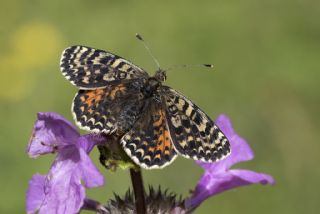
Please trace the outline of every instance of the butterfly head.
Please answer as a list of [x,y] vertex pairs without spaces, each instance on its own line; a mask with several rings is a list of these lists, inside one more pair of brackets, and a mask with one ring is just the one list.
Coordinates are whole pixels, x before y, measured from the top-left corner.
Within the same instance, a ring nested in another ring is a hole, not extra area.
[[164,82],[166,80],[167,76],[166,75],[166,71],[159,68],[156,72],[154,77],[160,82]]
[[142,93],[147,97],[153,96],[155,91],[157,91],[162,84],[166,79],[166,71],[163,70],[159,68],[156,72],[154,76],[148,78],[147,82],[146,83],[142,89]]

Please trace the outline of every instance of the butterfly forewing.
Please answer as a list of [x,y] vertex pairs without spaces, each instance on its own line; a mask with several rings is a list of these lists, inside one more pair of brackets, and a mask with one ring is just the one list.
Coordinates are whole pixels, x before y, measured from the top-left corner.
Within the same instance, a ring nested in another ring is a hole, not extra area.
[[60,65],[62,73],[71,83],[82,89],[93,89],[106,86],[111,82],[119,82],[125,80],[130,80],[140,78],[147,78],[148,74],[142,69],[136,66],[130,62],[112,53],[83,46],[71,46],[63,51],[61,58]]
[[163,85],[163,95],[166,105],[166,117],[172,140],[178,153],[186,157],[207,162],[212,162],[225,158],[230,152],[230,145],[228,140],[222,132],[206,114],[188,99],[176,91]]
[[160,103],[155,102],[155,100],[150,99],[145,101],[146,104],[142,113],[140,117],[133,126],[133,127],[127,134],[122,137],[121,143],[127,153],[133,160],[137,164],[147,169],[161,168],[169,164],[174,160],[177,155],[171,140],[168,127],[166,121],[166,114],[165,110]]
[[73,108],[74,117],[80,127],[89,131],[99,132],[103,132],[107,134],[117,131],[124,134],[133,124],[140,113],[143,106],[143,103],[141,99],[140,89],[143,80],[138,81],[109,85],[103,88],[99,88],[91,90],[79,90],[74,99]]

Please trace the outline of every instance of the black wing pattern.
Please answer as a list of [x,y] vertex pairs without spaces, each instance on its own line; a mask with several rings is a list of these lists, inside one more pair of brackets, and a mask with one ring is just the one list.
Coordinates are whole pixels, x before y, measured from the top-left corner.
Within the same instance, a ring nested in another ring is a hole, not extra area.
[[141,99],[144,97],[140,93],[140,88],[143,83],[143,79],[117,84],[109,85],[103,88],[99,88],[92,90],[79,90],[74,99],[72,108],[77,125],[86,130],[96,132],[102,132],[110,134],[118,130],[118,134],[123,134],[129,130],[140,113],[144,103]]
[[230,152],[230,145],[228,140],[222,132],[206,114],[188,99],[176,91],[166,86],[163,86],[163,99],[165,99],[166,106],[166,117],[171,137],[177,152],[183,156],[207,162],[212,162],[225,158]]
[[170,136],[168,127],[166,121],[166,113],[164,109],[161,104],[152,99],[148,99],[145,106],[143,111],[140,117],[133,126],[133,128],[126,134],[122,137],[121,142],[122,145],[127,154],[131,157],[134,162],[144,168],[148,169],[161,168],[169,164],[176,158],[177,154],[172,143]]
[[115,82],[123,80],[135,79],[145,77],[147,78],[148,76],[147,72],[128,61],[118,56],[106,51],[94,49],[89,47],[81,46],[72,46],[65,49],[62,54],[60,63],[60,67],[63,75],[73,84],[82,89],[93,89],[101,87],[104,87],[111,82]]

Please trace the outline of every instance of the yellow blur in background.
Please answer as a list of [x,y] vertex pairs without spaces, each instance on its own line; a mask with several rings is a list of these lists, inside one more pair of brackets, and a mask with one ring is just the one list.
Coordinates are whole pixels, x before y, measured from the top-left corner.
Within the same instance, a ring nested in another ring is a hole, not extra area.
[[[198,1],[115,1],[107,0],[33,1],[14,0],[0,2],[0,72],[1,76],[0,93],[0,154],[1,174],[0,213],[25,213],[25,197],[28,181],[35,172],[46,174],[54,157],[49,155],[33,160],[24,152],[38,111],[52,111],[57,112],[72,120],[70,109],[73,97],[77,90],[61,74],[59,68],[60,53],[70,45],[80,44],[110,51],[130,60],[153,74],[156,66],[144,48],[134,36],[137,32],[143,35],[163,68],[181,64],[214,63],[214,70],[198,68],[173,70],[168,72],[167,84],[181,92],[191,99],[214,119],[221,112],[231,117],[236,131],[247,140],[255,152],[255,160],[237,166],[274,175],[277,184],[273,187],[256,185],[229,191],[209,199],[195,213],[318,213],[320,193],[318,189],[320,177],[318,166],[320,159],[319,131],[320,127],[320,62],[320,2],[311,0],[304,1],[290,0]],[[180,157],[171,165],[162,170],[145,171],[145,184],[160,185],[184,196],[194,187],[202,172],[192,161]],[[111,173],[104,170],[98,163],[98,152],[94,150],[92,157],[105,176],[106,183],[104,187],[87,191],[89,196],[103,202],[112,197],[112,192],[122,195],[130,185],[129,173],[125,171]]]
[[0,59],[0,68],[3,78],[3,84],[1,84],[0,93],[1,98],[13,101],[18,101],[28,96],[32,93],[36,71],[37,68],[43,68],[52,62],[52,60],[61,49],[62,41],[59,31],[54,28],[56,27],[45,22],[30,21],[29,23],[25,23],[18,27],[10,36],[8,43],[3,46],[9,51],[4,52]]

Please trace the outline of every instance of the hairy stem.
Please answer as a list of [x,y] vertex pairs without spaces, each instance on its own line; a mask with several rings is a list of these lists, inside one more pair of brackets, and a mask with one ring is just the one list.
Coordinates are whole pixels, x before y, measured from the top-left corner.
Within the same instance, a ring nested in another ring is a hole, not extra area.
[[142,174],[140,169],[132,169],[131,167],[130,171],[131,179],[133,187],[135,198],[135,202],[137,214],[146,214],[146,213],[145,194],[143,182]]

